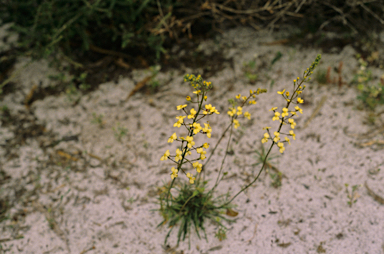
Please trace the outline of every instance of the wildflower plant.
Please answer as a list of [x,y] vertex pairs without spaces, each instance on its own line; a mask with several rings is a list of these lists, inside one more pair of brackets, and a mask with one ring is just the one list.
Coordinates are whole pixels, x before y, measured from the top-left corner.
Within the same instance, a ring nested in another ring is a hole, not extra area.
[[353,185],[351,189],[351,191],[349,191],[349,184],[345,184],[347,196],[348,199],[347,204],[350,206],[348,207],[352,207],[353,204],[357,202],[357,200],[360,196],[357,192],[358,188],[362,186],[360,185]]
[[358,84],[357,87],[360,93],[360,94],[357,98],[363,102],[369,109],[374,110],[376,106],[384,104],[384,73],[382,76],[380,81],[377,85],[371,84],[372,78],[373,80],[372,73],[368,68],[368,63],[362,59],[360,55],[357,55],[358,60],[360,65],[360,68],[354,78],[354,82]]
[[[293,88],[291,92],[285,89],[278,92],[283,98],[286,105],[280,109],[276,107],[269,109],[273,112],[272,120],[279,123],[278,128],[273,132],[269,126],[263,128],[265,132],[261,140],[262,144],[271,144],[265,156],[260,170],[252,182],[245,186],[230,199],[228,194],[217,198],[213,197],[214,191],[227,172],[222,172],[227,153],[225,153],[214,186],[206,192],[207,181],[201,180],[201,174],[221,141],[227,132],[230,131],[226,150],[229,150],[232,132],[240,126],[243,119],[250,119],[251,115],[245,107],[256,104],[256,96],[266,92],[266,89],[251,90],[247,96],[239,94],[233,99],[229,100],[230,106],[227,112],[230,122],[208,157],[206,150],[210,147],[209,143],[196,144],[195,135],[202,135],[211,138],[212,128],[206,119],[215,114],[221,114],[212,104],[205,103],[208,98],[208,93],[213,87],[211,83],[204,81],[200,75],[196,76],[187,74],[184,78],[184,82],[189,82],[194,89],[193,95],[185,97],[188,104],[177,105],[176,110],[184,113],[177,116],[173,127],[186,129],[188,134],[183,137],[174,132],[168,139],[168,143],[178,142],[180,144],[172,154],[168,149],[161,157],[161,161],[170,160],[176,164],[170,170],[171,183],[166,186],[166,194],[160,195],[160,211],[164,219],[158,226],[162,225],[168,222],[170,229],[165,239],[164,245],[166,245],[168,237],[175,226],[180,222],[177,238],[177,246],[181,238],[184,242],[187,233],[190,238],[190,230],[193,224],[198,237],[200,238],[199,230],[203,230],[206,241],[207,239],[204,226],[205,219],[210,219],[221,226],[223,233],[226,228],[220,221],[220,218],[229,222],[234,222],[221,215],[225,213],[234,216],[238,214],[230,209],[235,206],[231,204],[236,197],[256,182],[263,170],[270,165],[267,160],[272,148],[276,145],[282,154],[285,150],[285,144],[290,144],[291,140],[296,138],[294,131],[296,125],[295,118],[304,111],[298,106],[304,102],[300,96],[305,88],[304,83],[309,81],[321,58],[319,54],[310,67],[305,70],[302,78],[293,79]],[[176,180],[185,178],[190,183],[182,184],[179,188],[174,187]],[[177,194],[171,194],[172,187],[176,189]],[[282,130],[285,125],[290,130]]]

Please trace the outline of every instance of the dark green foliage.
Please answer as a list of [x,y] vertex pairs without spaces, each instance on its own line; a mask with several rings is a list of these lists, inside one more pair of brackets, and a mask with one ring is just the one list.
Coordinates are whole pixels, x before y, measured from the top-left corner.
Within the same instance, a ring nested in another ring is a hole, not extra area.
[[358,88],[360,92],[360,94],[357,98],[363,102],[366,106],[373,110],[379,105],[383,105],[384,103],[384,85],[380,84],[368,86],[359,85]]
[[[159,13],[157,2],[153,0],[134,1],[120,0],[110,0],[106,1],[96,0],[48,0],[44,1],[38,0],[12,0],[1,4],[0,14],[3,22],[14,22],[13,29],[20,33],[22,47],[32,47],[34,55],[38,57],[47,56],[61,48],[67,53],[72,52],[73,48],[82,51],[87,51],[93,46],[110,50],[118,50],[126,48],[148,47],[159,55],[162,50],[164,39],[163,34],[157,34],[151,29],[155,28],[156,18]],[[166,9],[175,4],[176,1],[168,0],[161,0],[161,7]]]
[[165,45],[172,46],[175,42],[179,43],[182,37],[186,36],[190,39],[195,36],[224,30],[231,26],[246,25],[262,28],[277,28],[282,24],[295,24],[301,26],[305,24],[312,27],[308,30],[314,32],[321,28],[332,28],[337,26],[355,32],[366,32],[367,28],[371,29],[382,28],[382,24],[378,22],[384,11],[382,1],[376,0],[365,3],[327,0],[303,1],[298,2],[294,0],[280,1],[255,0],[233,1],[213,0],[209,1],[177,0],[5,0],[0,2],[0,18],[3,23],[14,22],[13,29],[20,34],[20,49],[30,49],[35,57],[41,57],[49,55],[61,49],[67,55],[75,55],[79,58],[84,58],[86,51],[91,50],[104,54],[107,50],[116,52],[125,52],[124,57],[137,55],[146,56],[151,60],[156,56],[158,60],[160,55],[164,50]]

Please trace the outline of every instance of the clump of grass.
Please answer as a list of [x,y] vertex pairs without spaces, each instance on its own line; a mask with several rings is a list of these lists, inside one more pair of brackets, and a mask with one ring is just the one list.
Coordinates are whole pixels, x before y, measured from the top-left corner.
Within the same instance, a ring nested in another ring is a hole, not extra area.
[[353,185],[350,192],[349,188],[349,184],[345,184],[347,196],[348,200],[347,203],[351,208],[353,204],[357,202],[358,197],[360,197],[360,196],[357,192],[358,188],[362,185]]
[[103,128],[105,121],[104,123],[103,117],[105,117],[101,114],[97,115],[98,114],[94,113],[92,114],[93,118],[91,122],[94,124],[96,124],[101,128]]
[[128,129],[119,125],[121,124],[119,123],[115,126],[117,127],[113,127],[114,134],[117,140],[117,141],[121,142],[122,138],[128,134]]
[[256,59],[249,61],[248,63],[244,63],[243,65],[243,69],[244,73],[248,80],[250,84],[255,84],[256,80],[257,80],[258,76],[256,68]]
[[[165,245],[173,229],[179,224],[179,229],[177,235],[177,245],[179,245],[180,240],[184,241],[187,235],[189,235],[189,247],[190,245],[190,233],[193,226],[197,235],[201,240],[200,231],[203,231],[205,240],[208,241],[204,225],[205,221],[210,220],[220,225],[224,229],[228,229],[219,221],[222,219],[228,222],[234,222],[234,220],[227,219],[223,215],[226,209],[230,209],[234,206],[232,205],[219,206],[223,203],[222,198],[224,195],[217,198],[213,198],[213,193],[205,191],[207,182],[202,182],[194,186],[184,183],[174,188],[178,193],[168,199],[167,194],[170,190],[172,186],[168,185],[164,185],[162,194],[159,199],[161,208],[159,209],[164,219],[158,226],[158,227],[168,222],[170,229],[165,239],[164,244]],[[221,229],[220,239],[225,239]]]
[[226,238],[226,230],[227,232],[226,228],[222,227],[221,226],[218,230],[218,231],[215,235],[216,239],[217,237],[219,241],[225,240]]

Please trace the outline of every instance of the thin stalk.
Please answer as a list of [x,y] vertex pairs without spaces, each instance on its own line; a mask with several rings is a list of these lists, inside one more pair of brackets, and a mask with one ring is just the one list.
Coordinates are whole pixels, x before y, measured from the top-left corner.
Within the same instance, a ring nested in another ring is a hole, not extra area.
[[266,161],[270,152],[272,148],[275,143],[274,140],[271,146],[268,151],[263,163],[262,167],[259,172],[258,174],[252,182],[245,187],[240,191],[229,201],[222,205],[217,208],[219,208],[223,207],[229,204],[240,194],[248,188],[255,182],[256,182],[264,168],[266,164]]
[[231,123],[231,129],[227,145],[225,152],[224,158],[223,158],[222,162],[217,178],[214,186],[209,192],[209,193],[213,192],[216,187],[217,187],[219,180],[223,167],[227,154],[231,140],[232,133],[233,129],[232,126],[233,126]]
[[[206,166],[215,152],[219,144],[220,144],[226,133],[230,128],[232,126],[232,122],[226,129],[223,133],[222,135],[215,146],[207,160],[204,164],[202,168],[202,170],[205,174],[205,170],[204,170]],[[200,173],[199,176],[198,181],[200,181],[201,175]]]
[[[182,148],[183,153],[181,159],[179,164],[178,162],[178,171],[180,171],[182,165],[188,149],[187,148],[188,143],[183,147],[184,141],[182,141],[180,148]],[[205,93],[203,92],[199,106],[198,110],[193,120],[192,125],[195,123],[198,116],[201,110],[202,105],[204,98]],[[169,207],[169,199],[170,191],[176,179],[175,177],[172,181],[172,182],[168,191],[166,201],[167,199],[167,207]],[[193,136],[193,128],[190,128],[188,136]]]
[[[261,173],[265,167],[267,160],[268,157],[273,147],[276,142],[273,140],[272,139],[272,143],[264,159],[262,167],[257,175],[253,181],[245,187],[243,188],[229,201],[225,203],[218,208],[220,208],[229,204],[240,194],[248,188],[255,182],[256,182],[259,177],[261,174]],[[301,82],[294,91],[294,92],[291,96],[291,97],[287,103],[286,108],[289,108],[289,106],[297,92],[298,88],[304,83],[305,79],[301,81]],[[283,117],[277,132],[281,132],[280,131],[284,122],[284,118]]]

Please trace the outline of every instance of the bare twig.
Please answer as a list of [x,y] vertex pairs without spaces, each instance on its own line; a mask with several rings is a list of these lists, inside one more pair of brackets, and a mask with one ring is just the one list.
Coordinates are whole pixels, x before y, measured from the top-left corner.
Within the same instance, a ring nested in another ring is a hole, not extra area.
[[367,190],[369,195],[373,197],[375,201],[379,202],[380,204],[384,205],[384,198],[383,198],[375,193],[368,187],[367,182],[365,182],[365,186]]

